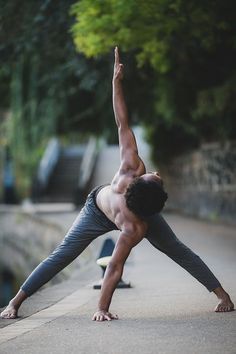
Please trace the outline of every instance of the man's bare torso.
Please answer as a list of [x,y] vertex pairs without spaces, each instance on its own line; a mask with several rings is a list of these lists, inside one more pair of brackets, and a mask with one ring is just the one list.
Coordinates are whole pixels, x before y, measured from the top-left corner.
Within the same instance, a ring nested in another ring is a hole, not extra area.
[[117,176],[115,176],[111,184],[101,189],[97,196],[96,202],[100,210],[102,210],[109,220],[113,222],[121,231],[128,230],[134,232],[134,235],[138,230],[138,234],[143,233],[143,237],[146,229],[146,223],[139,218],[127,208],[125,199],[124,195],[126,191],[128,184],[132,181],[134,177],[125,176],[120,178]]

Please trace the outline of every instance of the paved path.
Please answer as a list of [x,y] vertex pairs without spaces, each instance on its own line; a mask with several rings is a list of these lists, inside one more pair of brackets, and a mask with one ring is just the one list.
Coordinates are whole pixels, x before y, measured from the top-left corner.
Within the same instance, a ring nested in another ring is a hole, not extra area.
[[[90,320],[96,308],[99,292],[92,289],[92,285],[100,278],[100,271],[95,264],[95,260],[67,281],[36,293],[23,304],[20,313],[21,319],[12,321],[0,320],[6,327],[0,330],[0,354],[7,354],[15,352],[21,354],[69,353],[84,354],[173,354],[177,353],[186,354],[236,354],[236,312],[217,314],[212,311],[217,302],[214,294],[210,294],[192,277],[172,261],[152,247],[145,239],[132,252],[125,267],[124,278],[132,282],[133,289],[116,290],[110,310],[119,314],[120,320],[110,322],[96,323]],[[203,258],[230,293],[236,304],[236,284],[235,280],[236,268],[236,236],[234,227],[200,221],[174,214],[165,214],[166,218],[179,237],[184,242]],[[109,182],[118,165],[118,152],[116,147],[110,147],[100,155],[95,184]],[[99,252],[102,238],[92,246]],[[70,222],[71,215],[67,213],[66,222]],[[62,213],[59,222],[63,222]],[[56,221],[56,214],[51,217]],[[113,237],[118,237],[114,232]]]
[[[98,293],[91,286],[100,274],[96,267],[88,270],[88,279],[85,274],[82,283],[78,282],[76,291],[74,279],[74,293],[65,298],[54,307],[40,312],[34,317],[29,317],[5,327],[0,334],[0,342],[7,339],[10,332],[10,340],[0,344],[0,354],[16,352],[21,354],[42,353],[99,353],[103,354],[134,353],[148,354],[153,353],[236,353],[236,312],[221,314],[216,314],[212,310],[216,303],[215,294],[210,294],[194,279],[172,261],[152,247],[147,241],[143,241],[133,251],[126,265],[124,279],[130,280],[133,285],[132,289],[116,291],[111,309],[120,316],[120,321],[97,323],[91,321],[91,317],[96,308]],[[166,218],[182,240],[197,252],[204,259],[236,301],[236,285],[235,281],[236,265],[235,253],[236,249],[236,243],[235,230],[229,226],[212,224],[176,215],[168,214]],[[38,295],[47,302],[50,288],[33,296],[30,301],[36,300]],[[57,291],[64,288],[61,283]],[[28,308],[25,302],[24,309]]]

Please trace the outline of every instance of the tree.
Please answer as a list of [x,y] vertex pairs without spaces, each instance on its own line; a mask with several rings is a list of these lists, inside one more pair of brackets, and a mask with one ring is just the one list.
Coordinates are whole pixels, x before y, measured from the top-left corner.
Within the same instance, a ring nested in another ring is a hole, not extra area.
[[110,86],[107,79],[107,58],[87,60],[82,54],[78,55],[74,47],[70,32],[74,19],[69,13],[73,0],[55,2],[48,0],[33,1],[23,0],[20,6],[18,1],[14,0],[7,2],[0,0],[1,9],[0,16],[1,27],[0,38],[0,81],[1,109],[10,111],[10,115],[4,122],[0,122],[2,131],[4,128],[4,145],[9,144],[12,150],[18,174],[17,181],[21,183],[20,189],[28,193],[32,175],[48,139],[52,135],[65,135],[71,132],[76,132],[90,131],[98,133],[106,127],[110,117],[107,102],[110,97]]
[[[89,57],[95,57],[108,52],[114,45],[119,45],[122,51],[135,54],[137,66],[146,71],[147,66],[151,67],[156,74],[151,77],[147,78],[147,82],[156,80],[152,93],[152,116],[145,115],[139,118],[148,126],[149,138],[156,151],[160,152],[160,156],[172,155],[194,146],[203,141],[233,139],[236,135],[236,125],[234,117],[236,112],[236,103],[231,100],[235,92],[236,71],[235,67],[236,53],[235,37],[236,33],[236,4],[231,0],[224,2],[218,0],[212,1],[176,0],[118,0],[107,0],[101,1],[81,0],[72,7],[72,12],[76,17],[76,22],[73,26],[73,35],[77,50]],[[171,147],[164,143],[171,135]]]

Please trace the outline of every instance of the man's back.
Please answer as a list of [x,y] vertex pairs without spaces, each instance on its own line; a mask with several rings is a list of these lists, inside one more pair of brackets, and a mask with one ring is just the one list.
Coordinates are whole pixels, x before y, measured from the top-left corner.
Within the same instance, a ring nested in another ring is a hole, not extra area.
[[96,201],[99,208],[107,217],[110,220],[117,226],[119,230],[123,231],[128,229],[133,231],[134,229],[145,232],[146,227],[146,223],[139,218],[127,208],[125,199],[124,194],[126,187],[123,193],[118,191],[116,187],[112,185],[104,186],[98,193]]

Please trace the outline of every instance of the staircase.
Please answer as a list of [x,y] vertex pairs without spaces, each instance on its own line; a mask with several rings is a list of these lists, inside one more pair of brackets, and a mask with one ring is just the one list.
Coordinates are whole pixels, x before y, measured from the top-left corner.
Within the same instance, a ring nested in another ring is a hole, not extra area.
[[40,197],[39,202],[48,203],[74,202],[75,197],[75,193],[78,186],[79,171],[85,149],[85,146],[71,146],[73,147],[65,148],[61,149],[58,161],[49,179],[49,182],[44,192]]

